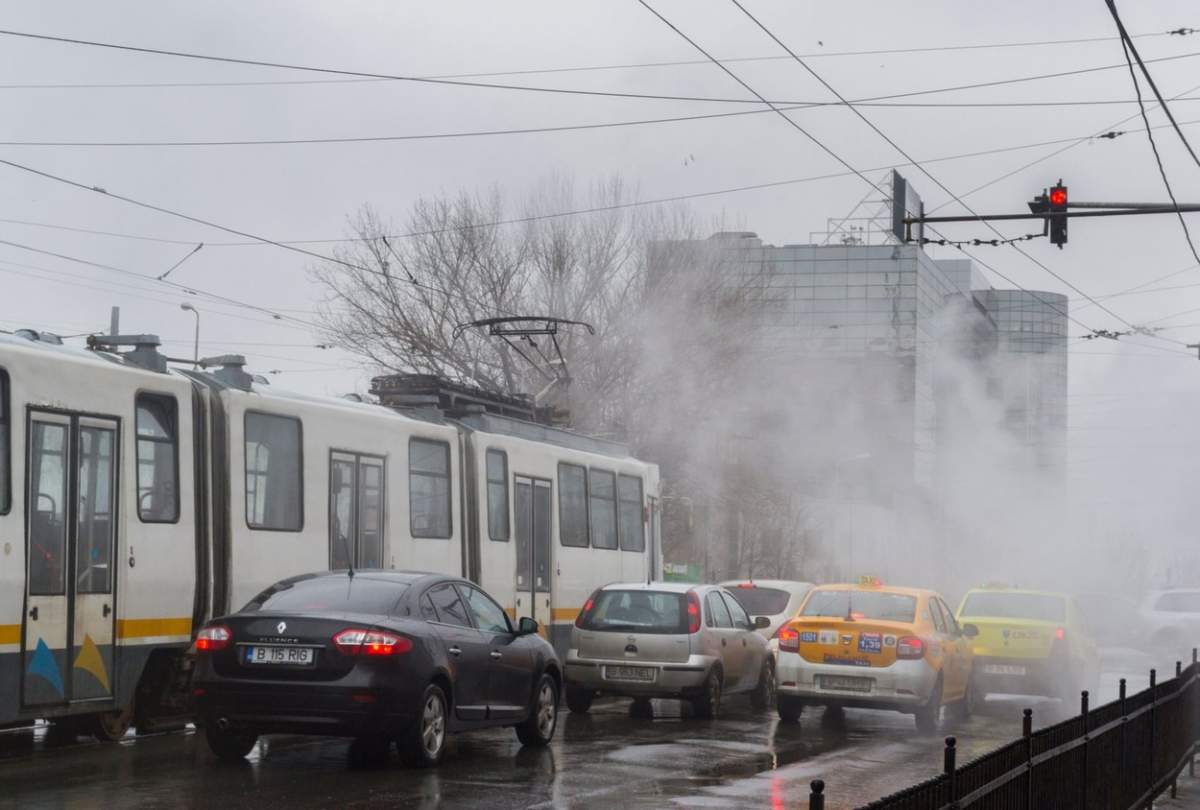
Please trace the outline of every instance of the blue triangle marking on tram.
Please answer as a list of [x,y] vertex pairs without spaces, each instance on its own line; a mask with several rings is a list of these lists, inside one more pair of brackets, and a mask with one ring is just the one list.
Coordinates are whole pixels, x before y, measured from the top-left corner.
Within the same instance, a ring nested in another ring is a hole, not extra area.
[[53,654],[43,639],[39,639],[28,670],[28,674],[37,675],[49,682],[56,690],[60,696],[64,694],[64,689],[58,665]]

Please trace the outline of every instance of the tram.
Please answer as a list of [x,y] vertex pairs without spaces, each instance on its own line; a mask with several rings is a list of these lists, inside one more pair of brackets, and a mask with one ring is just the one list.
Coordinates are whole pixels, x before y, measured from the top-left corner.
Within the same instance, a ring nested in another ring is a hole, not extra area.
[[188,683],[194,634],[206,620],[238,608],[272,582],[301,572],[349,567],[429,570],[467,576],[501,600],[512,617],[533,616],[557,646],[564,647],[577,612],[593,589],[611,581],[657,578],[661,570],[658,467],[632,457],[624,446],[541,423],[529,403],[412,374],[375,379],[379,403],[285,392],[246,372],[238,354],[208,359],[197,369],[170,366],[153,335],[92,337],[88,349],[66,346],[53,335],[23,330],[0,336],[0,728],[41,720],[110,740],[123,736],[132,724],[141,732],[176,727],[188,720]]

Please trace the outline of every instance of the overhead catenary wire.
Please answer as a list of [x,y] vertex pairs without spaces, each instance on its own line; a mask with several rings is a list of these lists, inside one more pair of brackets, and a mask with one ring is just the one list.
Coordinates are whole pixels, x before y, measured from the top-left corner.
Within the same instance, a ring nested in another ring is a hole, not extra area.
[[[0,84],[0,90],[75,89],[127,89],[240,87],[375,83],[391,81],[383,78],[349,78],[345,79],[240,81],[100,83],[20,83]],[[805,54],[805,58],[826,58],[908,54],[1054,46],[1108,42],[1116,38],[1109,36],[1081,38],[913,47],[846,51],[822,51]],[[708,60],[676,60],[665,61],[533,69],[523,69],[468,73],[424,75],[419,78],[438,79],[464,79],[509,76],[608,71],[683,66],[708,65]],[[788,59],[784,56],[752,56],[748,57],[729,57],[721,60],[727,63],[775,61]],[[1138,38],[1171,36],[1189,28],[1182,28],[1174,31],[1150,32],[1134,35]]]
[[[412,83],[535,93],[631,99],[741,104],[765,104],[765,100],[641,93],[481,82],[457,79],[442,79],[408,75],[354,70],[206,54],[168,49],[139,46],[11,30],[0,28],[0,36],[5,36],[184,59],[365,78],[381,79]],[[999,86],[1106,71],[1124,67],[1123,63],[1022,77],[870,97],[859,101],[875,101],[916,97],[924,95]],[[1200,51],[1146,60],[1150,62],[1168,62],[1200,56]],[[803,103],[792,100],[773,100],[776,105]]]

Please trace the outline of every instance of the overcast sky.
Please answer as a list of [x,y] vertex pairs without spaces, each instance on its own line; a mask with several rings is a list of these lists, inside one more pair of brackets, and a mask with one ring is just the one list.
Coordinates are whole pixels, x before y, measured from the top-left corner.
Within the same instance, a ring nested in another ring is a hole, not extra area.
[[[839,172],[841,165],[771,114],[592,131],[356,144],[116,148],[0,145],[1,158],[281,241],[345,238],[347,215],[367,202],[401,223],[417,197],[497,185],[515,198],[552,172],[589,180],[620,173],[647,199]],[[424,134],[673,117],[748,108],[720,103],[605,98],[383,81],[330,82],[328,76],[0,37],[0,141],[104,141],[274,139]],[[2,29],[243,58],[417,76],[565,68],[698,59],[700,55],[634,0],[598,2],[112,2],[3,3]],[[790,2],[747,1],[747,7],[846,97],[861,98],[1123,63],[1104,2]],[[244,352],[256,370],[282,369],[273,383],[314,393],[364,390],[369,375],[336,350],[317,350],[312,330],[114,272],[0,244],[0,329],[27,325],[72,334],[106,327],[111,305],[121,305],[123,331],[160,333],[172,355],[190,354],[193,320],[178,304],[189,299],[202,311],[202,353]],[[202,242],[206,245],[169,278],[307,320],[319,296],[302,256],[271,246],[220,246],[239,238],[0,165],[0,239],[156,277]],[[1081,480],[1149,475],[1165,497],[1190,500],[1189,475],[1200,435],[1193,423],[1200,396],[1200,367],[1179,345],[1141,338],[1071,343],[1072,474]],[[1128,103],[1069,107],[869,107],[867,115],[918,160],[1095,134],[1138,112]],[[1091,296],[1111,294],[1189,267],[1193,261],[1177,221],[1164,217],[1073,222],[1066,250],[1033,241],[1027,251]],[[1118,126],[1130,134],[1080,145],[968,197],[979,212],[1019,211],[1028,198],[1062,176],[1075,199],[1159,201],[1166,196],[1137,117]],[[844,177],[699,199],[695,211],[756,231],[769,243],[804,242],[864,196],[862,181]],[[479,81],[640,93],[745,98],[747,93],[712,64],[487,77]],[[728,0],[654,0],[655,8],[718,58],[779,56],[782,52]],[[909,100],[933,103],[1132,100],[1130,74],[1123,68],[1076,76],[921,96]],[[791,115],[853,165],[876,174],[904,159],[846,109],[818,108]],[[1200,35],[1137,38],[1143,58],[1198,54],[1149,66],[1168,98],[1200,85]],[[929,165],[934,175],[960,195],[1062,147],[1045,146]],[[1200,306],[1200,269],[1193,268],[1160,284],[1191,287],[1110,299],[1110,309],[1137,325]],[[733,70],[770,99],[825,101],[831,96],[796,63],[777,60],[733,63]],[[1194,2],[1125,1],[1125,25],[1136,36],[1200,24]],[[1025,287],[1078,295],[1009,248],[978,248],[980,257]],[[1171,131],[1155,132],[1179,200],[1200,202],[1200,172]],[[847,51],[975,45],[1093,37],[1100,42],[903,54],[837,55]],[[270,82],[316,83],[196,87],[26,88],[19,85]],[[1072,310],[1088,328],[1121,329],[1120,321],[1080,300]],[[931,208],[947,200],[930,179],[908,170]],[[1200,104],[1182,101],[1172,105],[1181,123],[1200,118]],[[121,238],[20,224],[12,220],[133,235]],[[1200,326],[1160,333],[1187,342],[1200,341]],[[947,227],[953,237],[983,236],[982,226]],[[1160,321],[1159,325],[1200,323],[1199,312]],[[1199,144],[1200,128],[1184,127]],[[1025,222],[1002,229],[1022,234]]]

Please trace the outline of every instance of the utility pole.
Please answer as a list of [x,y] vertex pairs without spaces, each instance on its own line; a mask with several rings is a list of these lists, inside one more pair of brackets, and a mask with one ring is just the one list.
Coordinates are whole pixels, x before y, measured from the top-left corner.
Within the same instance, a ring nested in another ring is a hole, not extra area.
[[187,311],[191,311],[195,317],[194,352],[194,371],[199,369],[198,359],[199,355],[198,347],[199,343],[200,325],[200,317],[198,311],[190,304],[184,302],[181,306],[181,310]]
[[110,336],[115,336],[119,334],[119,330],[120,306],[112,306],[110,313]]
[[1186,348],[1193,349],[1197,349],[1197,354],[1199,360],[1200,358],[1200,344],[1186,344]]

